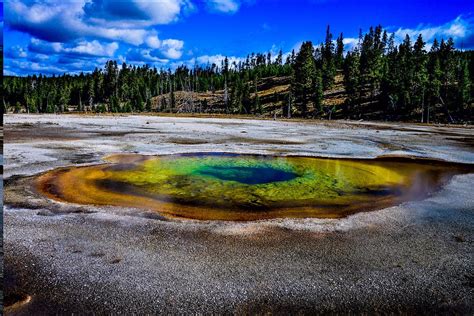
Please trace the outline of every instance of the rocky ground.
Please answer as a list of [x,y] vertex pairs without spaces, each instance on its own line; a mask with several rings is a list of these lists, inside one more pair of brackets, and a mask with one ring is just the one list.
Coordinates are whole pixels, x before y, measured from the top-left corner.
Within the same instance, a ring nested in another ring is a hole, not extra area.
[[5,115],[4,169],[5,187],[4,235],[5,306],[8,314],[69,313],[87,314],[96,313],[218,313],[363,312],[473,313],[474,281],[474,198],[472,194],[474,174],[457,175],[444,187],[426,199],[372,212],[360,213],[338,220],[307,219],[246,222],[213,222],[167,219],[143,210],[109,207],[79,206],[50,201],[38,195],[30,186],[31,176],[61,166],[100,163],[103,156],[113,153],[136,152],[143,154],[159,154],[191,152],[227,152],[370,158],[381,156],[411,156],[474,164],[474,132],[472,128],[338,121],[287,121],[141,116]]

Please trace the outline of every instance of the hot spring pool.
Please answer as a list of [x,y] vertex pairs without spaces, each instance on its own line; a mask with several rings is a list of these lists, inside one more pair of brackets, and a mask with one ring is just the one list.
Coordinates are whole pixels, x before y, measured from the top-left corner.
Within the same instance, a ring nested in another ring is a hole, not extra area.
[[39,192],[53,199],[70,203],[133,207],[156,211],[166,216],[204,220],[253,220],[275,218],[301,218],[306,217],[339,218],[355,212],[374,210],[425,197],[456,174],[468,172],[467,167],[423,160],[399,159],[395,160],[381,159],[365,160],[300,157],[283,157],[213,153],[197,153],[165,156],[117,155],[108,158],[107,163],[98,165],[61,168],[40,175],[35,181],[35,186]]

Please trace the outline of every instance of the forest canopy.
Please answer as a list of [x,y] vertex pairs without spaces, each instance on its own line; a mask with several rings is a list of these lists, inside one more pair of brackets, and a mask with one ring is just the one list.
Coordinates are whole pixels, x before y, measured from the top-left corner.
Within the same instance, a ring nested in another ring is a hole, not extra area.
[[[452,38],[435,40],[429,49],[420,34],[416,39],[407,35],[402,43],[396,44],[393,35],[384,30],[381,26],[373,27],[365,34],[360,33],[358,44],[351,50],[345,53],[342,32],[335,40],[328,25],[324,42],[317,45],[309,41],[303,42],[299,51],[284,55],[281,50],[275,57],[270,53],[252,53],[244,60],[230,64],[226,57],[220,64],[197,65],[190,67],[183,65],[173,70],[123,64],[119,65],[115,60],[108,61],[102,69],[95,69],[92,73],[66,74],[58,76],[35,75],[24,77],[3,77],[3,111],[35,113],[54,113],[70,111],[89,112],[165,112],[216,113],[315,118],[368,118],[382,120],[396,120],[426,122],[448,122],[453,123],[472,122],[474,111],[474,51],[458,51]],[[338,102],[327,102],[331,96]]]

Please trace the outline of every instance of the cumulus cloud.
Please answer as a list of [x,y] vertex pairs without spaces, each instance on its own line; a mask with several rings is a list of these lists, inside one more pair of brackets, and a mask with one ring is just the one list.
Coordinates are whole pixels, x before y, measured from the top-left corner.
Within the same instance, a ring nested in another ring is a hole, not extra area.
[[94,0],[84,5],[84,11],[88,16],[90,21],[100,24],[132,27],[137,25],[146,26],[161,24],[168,24],[177,20],[180,14],[192,10],[193,6],[190,1],[180,0],[167,0],[151,1],[135,0],[127,1],[105,0]]
[[432,40],[437,37],[440,38],[447,38],[451,37],[456,38],[460,38],[464,37],[471,32],[470,27],[471,27],[469,21],[465,20],[460,16],[454,20],[439,26],[433,26],[421,24],[414,28],[399,28],[394,32],[396,37],[400,39],[404,38],[407,33],[411,37],[417,37],[420,33],[425,40]]
[[114,42],[104,45],[97,41],[96,39],[91,42],[83,41],[79,42],[76,46],[69,48],[65,48],[64,51],[70,53],[81,54],[95,56],[102,56],[113,57],[115,52],[119,47],[118,43]]
[[8,26],[12,29],[28,33],[37,38],[52,42],[66,42],[87,37],[117,41],[121,41],[133,45],[141,45],[146,42],[156,46],[156,42],[151,39],[156,35],[156,31],[145,28],[150,25],[167,24],[177,20],[181,12],[186,8],[190,7],[190,3],[186,0],[134,1],[88,0],[65,1],[53,0],[45,0],[25,1],[13,0],[5,3],[5,19]]
[[38,38],[54,42],[68,41],[78,36],[76,32],[78,27],[77,22],[79,18],[78,14],[82,10],[83,2],[79,1],[65,5],[60,3],[51,4],[38,2],[39,3],[25,3],[15,0],[4,3],[5,9],[5,22],[8,27],[12,29],[28,33]]
[[155,51],[151,49],[129,49],[126,55],[125,61],[130,62],[138,63],[143,62],[147,62],[155,64],[155,63],[164,64],[168,63],[169,61],[168,59],[162,58],[158,55],[157,56],[156,51]]
[[[430,49],[435,38],[439,40],[444,39],[453,38],[457,47],[460,48],[470,49],[474,48],[474,20],[471,18],[464,18],[462,15],[453,20],[444,24],[436,26],[432,25],[421,24],[414,28],[404,28],[400,27],[392,32],[387,30],[389,35],[394,34],[395,45],[401,44],[408,33],[413,42],[421,34],[426,44],[426,50]],[[345,51],[353,50],[357,46],[359,39],[357,38],[344,38],[343,42],[345,47]]]
[[43,54],[38,54],[26,60],[20,60],[14,59],[5,64],[4,73],[6,75],[16,75],[14,76],[29,74],[33,74],[56,75],[65,73],[72,74],[78,74],[82,72],[89,72],[97,68],[102,68],[108,58],[82,59],[72,59],[62,56],[58,59],[54,59],[54,63],[50,62],[51,56],[41,55]]
[[36,63],[39,63],[47,61],[50,57],[49,55],[41,54],[34,54],[33,56],[29,56],[29,60]]
[[162,54],[166,57],[172,59],[177,59],[181,58],[183,52],[182,51],[184,44],[184,42],[180,40],[172,39],[169,39],[162,41],[161,50]]
[[353,50],[357,45],[359,40],[358,38],[343,38],[344,50],[347,51]]
[[63,44],[59,42],[49,42],[41,40],[34,38],[32,38],[28,46],[28,50],[36,53],[45,54],[55,54],[60,53],[63,49]]
[[67,68],[59,67],[55,65],[43,64],[36,62],[27,61],[21,60],[11,60],[11,62],[5,65],[5,71],[4,71],[6,75],[20,75],[24,73],[30,73],[55,74],[67,72]]
[[163,64],[169,62],[170,59],[180,59],[183,54],[184,41],[173,39],[168,39],[160,41],[156,38],[151,40],[157,42],[148,44],[150,48],[139,48],[129,49],[127,52],[126,59],[129,61],[139,62],[142,61],[147,62],[158,63]]
[[4,55],[7,58],[26,58],[28,55],[27,51],[22,47],[17,45],[11,47],[9,47],[5,50]]
[[234,13],[238,11],[240,7],[240,2],[235,0],[207,0],[207,5],[209,10],[212,11],[220,12],[225,13]]
[[90,42],[86,41],[80,41],[76,44],[70,45],[66,45],[62,43],[58,42],[51,42],[43,41],[38,39],[32,38],[28,48],[30,51],[43,54],[59,54],[63,53],[73,55],[77,55],[94,56],[101,57],[99,56],[113,57],[115,52],[119,47],[118,43],[114,42],[106,44],[103,44],[96,40]]
[[463,16],[459,16],[455,19],[442,25],[437,26],[422,24],[419,25],[415,28],[398,28],[394,33],[397,42],[401,42],[407,33],[412,38],[416,38],[420,33],[424,40],[431,43],[435,38],[439,39],[452,37],[458,46],[462,46],[470,48],[474,46],[474,22],[472,18],[464,18]]
[[157,35],[149,35],[146,39],[145,41],[148,46],[149,47],[155,49],[156,49],[160,48],[161,44],[161,42]]
[[[181,16],[190,12],[195,8],[189,0],[162,0],[152,1],[136,0],[124,1],[102,0],[12,0],[5,3],[5,18],[7,29],[26,33],[31,36],[31,42],[25,47],[12,49],[4,62],[9,63],[8,58],[30,58],[32,63],[31,72],[40,69],[41,60],[38,56],[54,55],[48,62],[63,64],[73,68],[80,64],[87,66],[84,59],[101,57],[114,58],[118,51],[125,52],[119,48],[136,47],[145,61],[165,63],[169,59],[179,59],[183,56],[184,41],[177,39],[160,39],[156,28],[160,25],[172,23],[179,20]],[[11,63],[11,67],[21,67],[20,71],[26,71],[26,64]],[[27,57],[28,51],[33,52]],[[64,68],[57,68],[58,72]],[[32,65],[37,63],[36,68]]]
[[[200,56],[195,59],[197,63],[202,65],[211,64],[209,65],[215,64],[220,67],[222,62],[225,60],[226,56],[219,54],[215,54],[217,55],[204,55]],[[242,61],[243,63],[246,59],[242,57],[231,56],[227,56],[229,64],[231,67],[234,63],[237,64]]]

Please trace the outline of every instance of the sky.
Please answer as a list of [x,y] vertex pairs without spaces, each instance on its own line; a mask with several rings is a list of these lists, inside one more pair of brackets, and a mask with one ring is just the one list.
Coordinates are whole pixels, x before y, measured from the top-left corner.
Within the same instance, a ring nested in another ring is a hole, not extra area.
[[173,69],[182,64],[190,65],[213,63],[220,64],[224,56],[228,56],[231,62],[241,60],[253,52],[270,52],[275,56],[281,49],[285,54],[299,48],[302,41],[310,40],[317,44],[323,40],[328,23],[335,38],[341,31],[345,38],[344,42],[347,50],[351,49],[357,41],[359,30],[366,32],[370,26],[381,24],[389,33],[395,33],[396,41],[401,41],[406,34],[415,37],[422,34],[429,47],[434,38],[453,38],[459,49],[474,49],[474,1],[462,0],[439,1],[365,0],[352,1],[329,0],[142,0],[9,0],[3,4],[1,13],[4,49],[4,75],[54,74],[88,72],[103,67],[106,61],[112,59],[129,64],[141,65],[145,63],[158,68]]
[[0,35],[0,42],[2,46],[3,49],[3,1],[0,1],[0,27],[2,31]]

